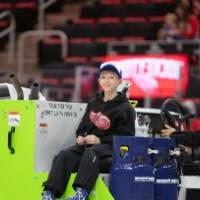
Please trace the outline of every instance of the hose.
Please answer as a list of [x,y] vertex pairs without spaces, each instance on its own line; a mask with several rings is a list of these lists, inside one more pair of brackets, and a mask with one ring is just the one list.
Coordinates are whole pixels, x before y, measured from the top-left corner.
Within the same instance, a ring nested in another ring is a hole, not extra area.
[[40,84],[37,82],[33,82],[31,86],[31,91],[29,95],[29,100],[38,100],[39,98]]

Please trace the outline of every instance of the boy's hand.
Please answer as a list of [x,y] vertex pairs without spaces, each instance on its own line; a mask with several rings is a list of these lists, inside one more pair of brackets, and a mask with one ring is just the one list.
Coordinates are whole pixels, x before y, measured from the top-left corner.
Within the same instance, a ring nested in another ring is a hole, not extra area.
[[76,140],[77,144],[80,145],[84,145],[85,143],[85,138],[82,136],[78,136]]
[[172,134],[176,131],[176,129],[171,127],[172,126],[166,125],[165,124],[166,129],[162,129],[161,132],[161,136],[166,137],[170,136]]
[[98,137],[94,135],[88,135],[84,138],[85,144],[100,144],[101,143],[99,137]]

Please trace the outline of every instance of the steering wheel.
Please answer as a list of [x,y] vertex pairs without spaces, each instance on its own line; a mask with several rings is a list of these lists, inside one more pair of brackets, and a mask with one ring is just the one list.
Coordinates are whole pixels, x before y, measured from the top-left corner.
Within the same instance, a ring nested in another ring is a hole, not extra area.
[[185,123],[187,128],[189,128],[190,124],[189,118],[194,117],[194,116],[190,114],[183,104],[180,103],[177,99],[173,98],[172,98],[164,101],[161,106],[161,120],[163,124],[164,125],[168,124],[170,126],[178,130],[181,130],[181,126]]

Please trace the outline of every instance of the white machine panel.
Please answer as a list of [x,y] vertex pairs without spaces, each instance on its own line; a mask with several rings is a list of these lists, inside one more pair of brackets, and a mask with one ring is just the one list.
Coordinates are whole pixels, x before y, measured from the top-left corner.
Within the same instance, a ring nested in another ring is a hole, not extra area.
[[39,172],[49,171],[53,157],[61,150],[66,148],[74,144],[75,144],[75,137],[76,139],[75,133],[78,125],[84,113],[87,104],[81,103],[70,103],[56,102],[38,101],[37,109],[36,114],[36,129],[35,142],[36,140],[35,149],[35,171],[41,171]]

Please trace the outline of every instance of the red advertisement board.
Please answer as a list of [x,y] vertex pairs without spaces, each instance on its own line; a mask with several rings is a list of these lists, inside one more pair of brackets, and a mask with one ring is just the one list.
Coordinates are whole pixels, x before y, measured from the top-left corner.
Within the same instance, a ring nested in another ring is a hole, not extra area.
[[122,73],[123,79],[131,81],[132,84],[129,90],[130,97],[137,98],[142,98],[148,95],[154,98],[167,98],[175,96],[177,92],[185,93],[187,88],[188,82],[188,59],[186,55],[139,55],[135,56],[111,56],[105,58],[105,62],[114,63],[120,71],[121,69]]

